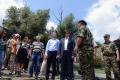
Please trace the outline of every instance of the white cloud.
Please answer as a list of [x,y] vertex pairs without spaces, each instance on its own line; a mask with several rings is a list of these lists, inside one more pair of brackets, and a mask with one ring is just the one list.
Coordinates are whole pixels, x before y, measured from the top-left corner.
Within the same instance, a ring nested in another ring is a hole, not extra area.
[[91,24],[93,25],[91,30],[92,30],[94,37],[97,41],[102,41],[103,39],[103,35],[107,33],[109,33],[111,35],[111,39],[113,40],[117,38],[118,38],[118,37],[120,34],[120,0],[98,0],[98,2],[92,5],[91,9],[90,7],[87,15],[85,18],[85,20],[86,20]]
[[46,27],[49,31],[52,27],[55,29],[57,28],[57,26],[54,22],[50,21],[49,20],[46,26]]
[[24,0],[0,0],[0,25],[1,25],[3,20],[6,16],[6,11],[9,7],[14,6],[19,7],[17,8],[25,6],[24,5]]

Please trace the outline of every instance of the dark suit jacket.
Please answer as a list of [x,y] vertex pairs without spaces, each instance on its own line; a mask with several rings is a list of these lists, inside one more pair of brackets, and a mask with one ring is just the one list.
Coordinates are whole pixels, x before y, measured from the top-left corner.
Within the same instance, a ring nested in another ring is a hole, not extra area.
[[[69,38],[67,48],[69,53],[73,54],[74,44],[74,40],[71,38]],[[64,46],[65,38],[62,38],[60,41],[60,51],[61,57],[63,54],[64,50]]]

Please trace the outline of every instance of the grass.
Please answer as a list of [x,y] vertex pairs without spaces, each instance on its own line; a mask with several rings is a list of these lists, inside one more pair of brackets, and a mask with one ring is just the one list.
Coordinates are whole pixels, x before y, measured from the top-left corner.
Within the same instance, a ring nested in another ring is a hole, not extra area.
[[104,68],[96,68],[95,71],[97,73],[105,74],[105,72]]
[[[95,72],[98,73],[105,74],[105,72],[104,68],[95,68]],[[79,63],[74,63],[74,71],[78,71],[79,69]]]

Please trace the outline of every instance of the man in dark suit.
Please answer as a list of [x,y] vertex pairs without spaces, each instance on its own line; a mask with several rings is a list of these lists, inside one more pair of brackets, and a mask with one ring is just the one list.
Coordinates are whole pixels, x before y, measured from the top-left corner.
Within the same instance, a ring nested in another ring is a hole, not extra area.
[[65,79],[69,80],[73,80],[73,58],[74,54],[73,56],[74,42],[73,40],[70,36],[70,31],[66,30],[65,33],[65,38],[62,38],[60,42],[60,46],[61,58],[61,77],[60,75],[61,80],[65,80]]

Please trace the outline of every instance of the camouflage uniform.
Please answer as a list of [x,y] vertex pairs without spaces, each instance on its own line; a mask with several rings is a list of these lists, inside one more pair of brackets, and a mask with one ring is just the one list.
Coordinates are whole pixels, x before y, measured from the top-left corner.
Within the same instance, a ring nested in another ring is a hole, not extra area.
[[79,31],[78,36],[79,37],[83,38],[83,40],[80,46],[79,47],[78,51],[79,55],[80,68],[82,68],[79,70],[83,70],[81,71],[83,76],[83,80],[95,80],[94,66],[93,53],[93,38],[92,34],[88,28],[84,26],[84,27],[81,26]]
[[120,80],[119,68],[118,67],[116,59],[116,51],[117,47],[116,46],[113,42],[108,42],[110,43],[105,43],[103,44],[101,49],[103,54],[103,58],[105,63],[105,67],[106,79],[108,80],[112,80],[111,75],[111,67],[113,69],[115,80]]

